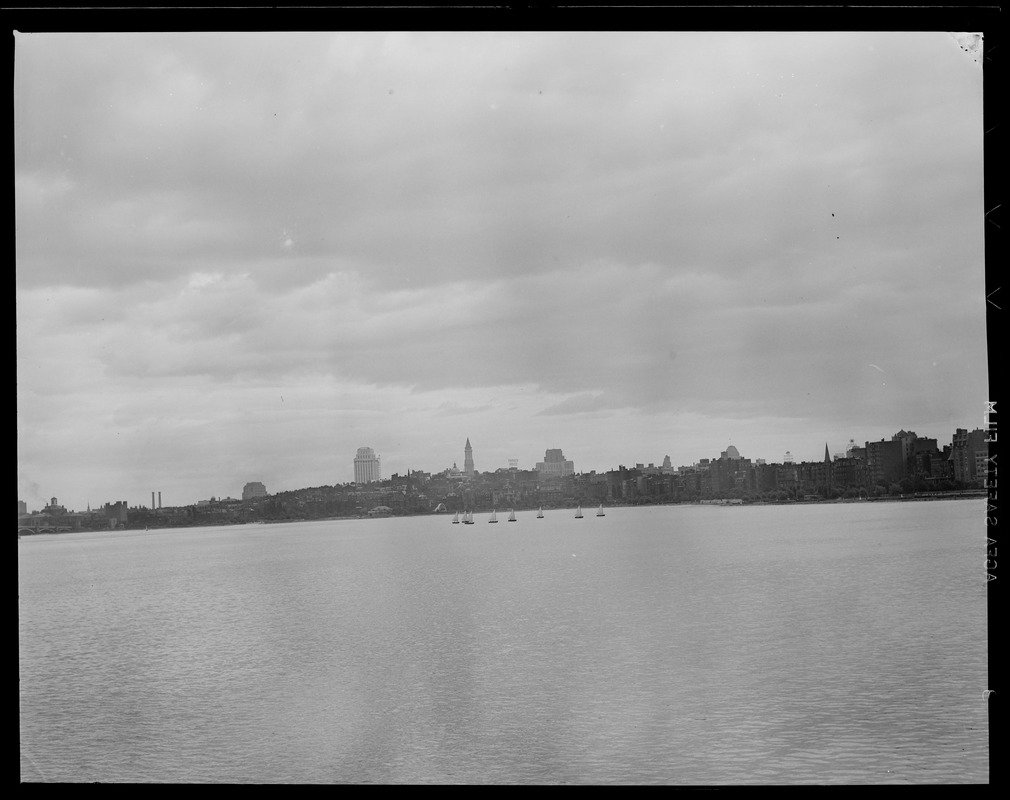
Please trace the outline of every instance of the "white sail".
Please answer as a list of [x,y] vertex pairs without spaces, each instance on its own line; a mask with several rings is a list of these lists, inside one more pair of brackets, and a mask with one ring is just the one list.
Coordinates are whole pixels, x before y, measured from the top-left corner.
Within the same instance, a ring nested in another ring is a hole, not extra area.
[[542,507],[540,507],[537,514],[537,518],[540,519],[544,518],[544,513],[543,515]]
[[581,505],[579,505],[575,516],[577,518],[583,518],[582,510],[581,509]]
[[602,504],[600,504],[599,508],[596,514],[597,517],[605,516],[605,512],[603,511]]
[[510,509],[508,520],[509,522],[513,522],[517,521],[515,515],[514,510]]
[[493,510],[489,520],[487,521],[490,523],[497,523],[496,515],[496,511],[494,510]]
[[460,520],[459,519],[459,514],[457,510],[452,520],[452,524],[459,524]]

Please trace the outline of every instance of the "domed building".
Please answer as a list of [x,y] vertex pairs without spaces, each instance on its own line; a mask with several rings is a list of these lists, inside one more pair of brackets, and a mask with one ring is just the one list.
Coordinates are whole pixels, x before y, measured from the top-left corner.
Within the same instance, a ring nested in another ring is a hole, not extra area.
[[720,456],[720,460],[727,460],[731,459],[735,460],[739,460],[741,457],[736,447],[732,445],[729,445],[726,450],[722,452]]

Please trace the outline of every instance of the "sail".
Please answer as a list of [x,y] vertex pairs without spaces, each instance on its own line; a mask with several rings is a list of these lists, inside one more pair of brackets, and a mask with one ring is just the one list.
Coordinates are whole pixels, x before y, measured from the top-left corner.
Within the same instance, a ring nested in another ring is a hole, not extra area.
[[510,511],[508,519],[509,522],[513,522],[517,521],[515,515],[514,510],[510,509]]
[[496,512],[497,511],[493,510],[489,520],[487,521],[490,523],[496,523],[497,521],[496,516]]
[[596,516],[605,516],[605,512],[603,511],[602,504],[601,504],[596,514]]
[[459,524],[459,514],[457,510],[452,520],[452,524]]
[[581,508],[581,505],[579,505],[575,516],[577,518],[582,518],[583,516]]
[[544,513],[543,515],[542,507],[540,507],[537,514],[537,518],[540,519],[544,518]]

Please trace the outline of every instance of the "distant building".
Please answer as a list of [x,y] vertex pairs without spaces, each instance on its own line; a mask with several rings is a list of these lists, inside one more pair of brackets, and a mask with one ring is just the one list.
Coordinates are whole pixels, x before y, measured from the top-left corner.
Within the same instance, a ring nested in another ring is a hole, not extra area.
[[865,442],[866,464],[866,475],[868,482],[872,484],[885,483],[893,483],[901,480],[906,474],[906,464],[904,456],[905,446],[903,441],[899,439],[888,441],[882,439],[877,442]]
[[866,466],[863,459],[846,456],[834,458],[830,466],[830,476],[832,488],[843,489],[859,487],[863,488],[866,484]]
[[975,472],[973,482],[977,485],[983,485],[988,475],[988,450],[975,452]]
[[453,484],[457,484],[463,481],[464,477],[463,473],[458,468],[457,464],[454,462],[452,467],[446,470],[443,474],[445,478],[447,478],[451,485]]
[[105,503],[102,510],[103,515],[107,521],[110,528],[126,525],[128,518],[128,505],[126,500],[111,504]]
[[464,464],[463,473],[466,477],[470,478],[474,477],[475,471],[471,445],[467,437],[464,453]]
[[541,478],[556,478],[568,476],[574,474],[574,461],[566,460],[561,449],[547,449],[545,453],[545,461],[536,463],[536,470]]
[[984,429],[976,429],[970,432],[965,429],[957,429],[953,437],[951,457],[953,476],[954,480],[968,484],[982,485],[987,477],[988,446],[986,442],[987,435]]
[[243,487],[242,500],[249,500],[258,497],[264,497],[268,494],[264,484],[261,482],[249,482]]
[[712,492],[718,494],[742,492],[748,488],[749,477],[751,468],[750,460],[742,457],[735,446],[729,445],[726,450],[721,452],[719,459],[710,461],[708,469],[708,486]]
[[913,444],[913,450],[909,460],[909,469],[910,475],[920,478],[939,478],[943,476],[943,470],[934,475],[933,465],[939,456],[939,452],[937,440],[932,438],[917,437]]
[[902,430],[892,436],[892,441],[900,441],[902,444],[902,456],[904,464],[905,476],[911,476],[915,474],[915,454],[919,437],[913,432]]
[[729,445],[726,450],[721,452],[720,457],[721,460],[736,460],[741,458],[740,454],[735,446]]
[[357,449],[357,454],[354,460],[354,479],[355,483],[367,483],[381,481],[380,460],[371,447],[362,447]]
[[27,505],[25,501],[18,500],[18,512],[19,516],[27,514]]

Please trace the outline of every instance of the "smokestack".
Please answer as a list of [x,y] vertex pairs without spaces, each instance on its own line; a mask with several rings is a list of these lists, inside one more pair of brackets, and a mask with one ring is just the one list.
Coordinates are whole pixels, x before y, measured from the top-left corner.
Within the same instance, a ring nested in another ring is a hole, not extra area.
[[151,507],[153,511],[155,508],[155,493],[156,492],[152,491],[151,502]]
[[162,508],[161,493],[159,490],[158,495],[158,507],[159,511]]

